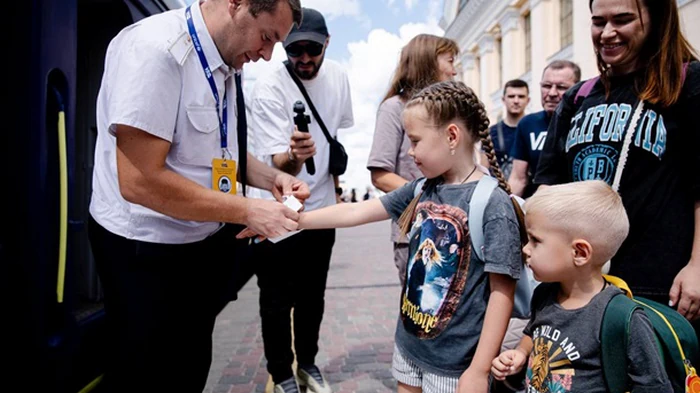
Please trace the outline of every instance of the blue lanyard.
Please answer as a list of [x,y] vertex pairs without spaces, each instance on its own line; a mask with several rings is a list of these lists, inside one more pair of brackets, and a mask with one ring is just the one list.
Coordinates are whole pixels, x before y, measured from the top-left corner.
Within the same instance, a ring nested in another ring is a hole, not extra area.
[[221,116],[219,113],[220,101],[218,92],[215,81],[213,77],[206,58],[193,22],[191,12],[191,5],[186,8],[185,14],[188,26],[190,36],[191,36],[193,43],[206,77],[211,89],[215,100],[220,132],[222,153],[223,158],[227,155],[231,156],[227,148],[227,92],[225,91],[222,103],[223,110]]

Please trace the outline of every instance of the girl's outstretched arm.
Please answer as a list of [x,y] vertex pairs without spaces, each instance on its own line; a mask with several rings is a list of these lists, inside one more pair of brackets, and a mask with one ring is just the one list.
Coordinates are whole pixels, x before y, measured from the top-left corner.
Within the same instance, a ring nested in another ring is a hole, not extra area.
[[309,212],[302,212],[298,223],[300,229],[315,229],[351,227],[373,222],[389,219],[390,217],[388,213],[379,199],[372,199],[357,203],[342,203]]

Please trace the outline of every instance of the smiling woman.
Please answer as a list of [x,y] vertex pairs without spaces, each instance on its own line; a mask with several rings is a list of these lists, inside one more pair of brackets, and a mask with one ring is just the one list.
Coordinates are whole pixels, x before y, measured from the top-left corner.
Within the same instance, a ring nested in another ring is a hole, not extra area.
[[668,106],[676,102],[679,98],[682,85],[682,63],[695,59],[691,46],[681,32],[677,6],[675,1],[623,0],[589,0],[592,16],[591,33],[594,47],[596,51],[598,67],[601,73],[601,78],[607,86],[607,76],[612,75],[620,75],[627,74],[644,66],[647,67],[646,79],[642,85],[641,98],[650,102]]
[[551,122],[535,181],[541,184],[555,184],[587,180],[604,180],[620,193],[630,220],[630,233],[611,263],[611,273],[626,280],[634,293],[676,307],[683,316],[694,322],[697,332],[700,313],[700,173],[700,156],[697,147],[700,142],[700,121],[694,112],[700,107],[700,63],[681,31],[676,0],[590,0],[592,41],[595,49],[600,76],[570,89],[564,97]]

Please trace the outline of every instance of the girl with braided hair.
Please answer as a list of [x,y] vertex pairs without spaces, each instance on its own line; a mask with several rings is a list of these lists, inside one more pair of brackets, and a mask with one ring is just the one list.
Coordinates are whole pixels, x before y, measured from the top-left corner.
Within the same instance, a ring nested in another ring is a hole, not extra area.
[[[388,90],[378,109],[372,143],[368,158],[367,167],[371,174],[372,185],[384,192],[388,193],[421,176],[421,173],[408,153],[410,142],[402,124],[401,115],[405,105],[415,93],[434,83],[452,80],[457,73],[454,62],[460,51],[457,43],[451,39],[429,34],[418,34],[401,51],[400,57]],[[398,276],[402,283],[406,275],[406,269],[408,262],[408,241],[405,236],[401,236],[398,226],[392,222],[391,239],[394,252],[394,262],[397,268]]]
[[[380,198],[353,204],[340,204],[300,215],[299,227],[310,229],[350,227],[391,218],[399,223],[404,234],[409,231],[409,265],[400,303],[400,316],[395,335],[395,349],[392,369],[400,393],[437,392],[487,392],[491,360],[497,355],[511,314],[515,284],[522,267],[518,219],[509,196],[508,185],[499,170],[488,131],[489,121],[484,107],[472,90],[461,82],[450,81],[433,84],[420,91],[407,102],[402,116],[406,132],[411,142],[409,153],[426,179],[415,180]],[[483,260],[479,259],[471,246],[468,226],[469,204],[478,180],[485,175],[474,163],[474,144],[482,142],[501,187],[492,193],[485,209],[483,219],[484,239]],[[424,265],[420,247],[430,243],[432,253],[440,256],[440,263],[433,263],[428,270]],[[417,300],[413,294],[430,294],[429,301]],[[419,225],[412,225],[416,217],[423,217]]]

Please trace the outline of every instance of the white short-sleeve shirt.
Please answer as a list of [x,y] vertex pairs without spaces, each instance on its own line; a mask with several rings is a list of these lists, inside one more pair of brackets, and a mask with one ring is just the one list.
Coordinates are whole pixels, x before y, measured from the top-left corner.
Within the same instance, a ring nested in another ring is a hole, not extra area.
[[[111,232],[129,239],[159,243],[176,244],[202,240],[220,227],[220,223],[187,221],[172,218],[137,204],[128,203],[122,196],[118,185],[116,155],[116,128],[118,124],[132,126],[170,142],[171,147],[166,159],[166,168],[207,188],[211,187],[211,159],[221,156],[221,140],[214,96],[189,35],[184,8],[152,16],[127,27],[113,39],[107,50],[104,73],[97,101],[97,123],[98,129],[90,213],[97,222]],[[236,122],[236,92],[232,69],[224,63],[204,23],[199,5],[196,1],[191,7],[193,21],[221,98],[227,91],[228,147],[234,159],[238,161]]]
[[[305,201],[305,210],[309,211],[336,204],[334,181],[329,172],[329,162],[330,146],[299,89],[290,76],[284,65],[280,64],[273,72],[261,78],[256,82],[251,99],[247,105],[250,113],[249,132],[255,148],[255,156],[272,167],[272,155],[284,153],[288,150],[294,126],[293,104],[298,100],[305,104],[307,114],[312,118],[308,128],[316,147],[316,154],[313,158],[316,170],[315,175],[309,175],[305,165],[296,177],[310,185],[311,197]],[[311,80],[301,80],[308,94],[332,137],[336,138],[338,129],[353,127],[354,122],[350,90],[346,72],[339,63],[329,59],[325,59],[316,77]],[[270,192],[261,191],[262,197],[272,199]]]

